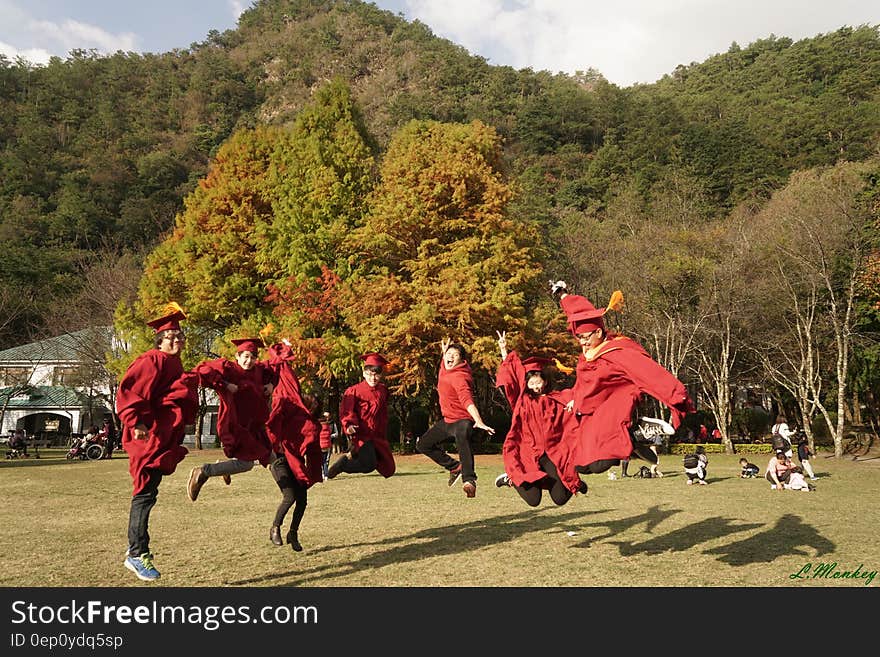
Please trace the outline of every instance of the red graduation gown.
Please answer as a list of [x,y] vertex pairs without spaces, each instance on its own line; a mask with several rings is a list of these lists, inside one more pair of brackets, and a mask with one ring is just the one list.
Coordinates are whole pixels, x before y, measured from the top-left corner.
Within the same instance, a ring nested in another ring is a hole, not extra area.
[[[270,462],[271,448],[265,427],[269,414],[269,404],[263,392],[263,386],[268,374],[263,363],[258,362],[249,370],[244,370],[237,362],[223,358],[201,363],[194,369],[202,385],[214,389],[220,398],[217,427],[219,437],[225,456],[246,461],[259,461],[264,467]],[[228,382],[239,387],[235,393],[230,392],[227,387]]]
[[604,342],[595,356],[588,360],[581,353],[577,365],[575,386],[572,390],[577,421],[566,428],[565,440],[571,440],[571,455],[575,465],[586,465],[601,459],[626,459],[632,454],[632,445],[629,433],[632,413],[642,394],[649,395],[671,408],[671,424],[677,429],[684,414],[695,410],[684,385],[668,371],[653,360],[641,346],[630,338],[620,336]]
[[322,450],[328,450],[332,448],[332,430],[330,422],[320,422],[319,443]]
[[290,347],[282,344],[276,344],[269,348],[270,358],[267,364],[272,376],[275,387],[273,392],[272,405],[266,427],[273,450],[284,456],[293,474],[300,484],[310,487],[315,483],[323,481],[323,456],[319,441],[320,425],[308,410],[301,396],[300,385],[292,367],[294,356]]
[[[116,409],[123,427],[122,445],[129,458],[129,469],[133,484],[133,495],[141,492],[150,478],[145,469],[156,469],[167,475],[173,473],[188,451],[182,444],[186,426],[195,420],[198,408],[197,376],[184,371],[179,356],[166,354],[157,349],[152,349],[139,356],[129,367],[119,383],[116,399]],[[148,428],[146,440],[138,440],[133,437],[134,427],[141,423]]]
[[386,436],[388,420],[388,389],[382,382],[371,388],[365,380],[346,389],[340,404],[340,420],[343,430],[352,425],[358,425],[358,431],[351,437],[352,451],[356,452],[365,442],[372,442],[375,449],[377,462],[376,471],[386,478],[390,477],[395,473],[396,467],[391,448]]
[[504,442],[502,450],[506,474],[514,484],[537,483],[543,488],[550,489],[552,482],[540,467],[539,459],[545,453],[556,467],[561,479],[569,490],[576,493],[581,483],[569,455],[569,444],[562,440],[566,422],[576,423],[573,414],[564,410],[565,405],[571,398],[571,390],[558,391],[534,397],[524,390],[525,368],[516,352],[509,352],[507,358],[500,364],[496,378],[496,386],[502,388],[513,411],[511,425]]

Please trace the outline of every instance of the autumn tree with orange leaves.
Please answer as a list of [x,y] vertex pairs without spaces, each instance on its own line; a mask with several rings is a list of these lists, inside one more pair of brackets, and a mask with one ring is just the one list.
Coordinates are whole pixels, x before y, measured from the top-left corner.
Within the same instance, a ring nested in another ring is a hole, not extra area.
[[382,351],[396,365],[389,380],[395,393],[412,396],[434,385],[439,358],[438,345],[445,336],[463,344],[471,352],[470,363],[494,369],[498,362],[495,331],[502,327],[513,332],[526,326],[527,294],[543,275],[533,252],[539,240],[533,226],[510,219],[504,211],[512,193],[501,172],[501,139],[493,128],[477,121],[468,125],[413,121],[394,136],[381,165],[381,179],[370,198],[370,210],[362,227],[354,231],[346,248],[357,254],[360,264],[346,286],[342,310],[362,349]]

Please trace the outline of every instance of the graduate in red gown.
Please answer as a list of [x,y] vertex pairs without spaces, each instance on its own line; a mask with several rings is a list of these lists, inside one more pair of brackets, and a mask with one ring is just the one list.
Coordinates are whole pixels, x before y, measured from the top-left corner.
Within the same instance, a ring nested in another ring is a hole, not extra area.
[[565,439],[571,441],[571,457],[576,470],[583,473],[600,473],[633,455],[633,441],[630,432],[634,412],[643,395],[648,394],[670,408],[672,426],[677,429],[684,415],[695,410],[684,384],[650,357],[643,347],[630,338],[607,332],[603,318],[608,309],[617,308],[616,296],[622,305],[622,295],[615,293],[608,307],[598,309],[585,297],[568,293],[564,282],[554,283],[554,293],[567,317],[570,331],[577,339],[582,349],[576,369],[576,381],[569,406],[575,415],[577,422],[567,427]]
[[[562,440],[565,423],[575,421],[572,413],[566,411],[565,406],[571,399],[571,390],[549,392],[546,369],[553,361],[535,356],[521,360],[515,351],[506,352],[506,332],[499,332],[498,343],[502,358],[496,377],[496,386],[502,389],[512,409],[511,425],[502,448],[505,472],[496,479],[496,486],[513,486],[529,506],[539,506],[543,490],[547,490],[555,505],[563,505],[577,492],[586,493],[586,486],[575,471],[569,455],[569,444]],[[566,464],[562,470],[559,464]]]
[[265,427],[269,414],[269,401],[272,391],[269,371],[266,365],[258,361],[259,351],[265,345],[260,337],[231,340],[237,349],[236,360],[221,358],[201,363],[192,370],[198,375],[200,385],[214,389],[219,399],[217,427],[218,437],[228,460],[194,467],[190,473],[187,486],[189,499],[195,502],[202,487],[210,477],[221,476],[227,484],[231,482],[231,475],[250,471],[256,462],[265,467],[270,462],[271,448]]
[[395,473],[396,466],[386,434],[388,422],[388,389],[381,380],[383,370],[389,362],[380,354],[372,352],[361,356],[363,380],[345,390],[340,405],[340,422],[344,433],[350,439],[350,451],[337,459],[329,468],[328,478],[332,479],[342,472],[349,473],[367,473],[375,470],[387,479]]
[[275,457],[268,468],[282,493],[282,500],[277,509],[270,531],[270,539],[273,544],[280,546],[284,544],[281,535],[281,527],[290,508],[294,506],[290,528],[285,539],[294,551],[299,551],[303,549],[298,539],[298,532],[307,504],[307,490],[316,483],[323,481],[322,458],[319,437],[319,406],[315,397],[302,393],[299,380],[293,369],[295,357],[288,341],[270,346],[268,366],[271,372],[274,389],[270,414],[266,427]]
[[198,409],[197,378],[183,369],[180,355],[185,339],[179,323],[186,316],[176,304],[171,304],[170,313],[147,324],[155,330],[154,347],[134,360],[120,380],[116,398],[116,410],[122,426],[122,445],[128,456],[133,489],[128,529],[128,552],[124,565],[141,579],[147,581],[158,579],[160,575],[153,562],[148,531],[149,516],[156,503],[159,485],[164,475],[172,474],[188,450],[182,445],[186,425],[194,421]]

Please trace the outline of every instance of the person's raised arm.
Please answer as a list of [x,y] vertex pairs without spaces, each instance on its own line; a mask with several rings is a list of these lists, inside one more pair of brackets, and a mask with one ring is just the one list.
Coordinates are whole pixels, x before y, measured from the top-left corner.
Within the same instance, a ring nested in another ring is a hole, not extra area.
[[506,360],[508,355],[507,349],[506,336],[506,330],[504,331],[496,331],[498,338],[497,344],[498,344],[502,361]]
[[453,340],[447,337],[442,339],[440,345],[441,358],[444,356],[449,347]]

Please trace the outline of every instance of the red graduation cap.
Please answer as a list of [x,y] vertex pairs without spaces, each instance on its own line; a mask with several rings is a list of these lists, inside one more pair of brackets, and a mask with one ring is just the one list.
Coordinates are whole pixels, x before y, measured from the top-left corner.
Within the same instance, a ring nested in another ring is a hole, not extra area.
[[147,322],[147,325],[151,327],[158,333],[168,330],[180,330],[179,322],[187,317],[180,306],[174,302],[170,302],[165,309],[166,314],[161,317]]
[[259,337],[255,338],[247,338],[231,340],[232,344],[236,345],[237,349],[237,353],[248,351],[255,355],[258,353],[259,349],[265,346],[264,341]]
[[369,352],[359,357],[364,361],[364,365],[383,367],[383,368],[388,365],[388,361],[380,354],[376,352]]
[[623,305],[623,294],[619,291],[614,291],[607,307],[603,308],[597,308],[585,297],[577,295],[569,295],[562,299],[561,304],[566,314],[570,331],[576,336],[583,333],[605,328],[603,317],[610,310],[620,310]]
[[521,361],[526,373],[534,371],[542,371],[547,366],[553,363],[552,359],[541,357],[529,357]]

